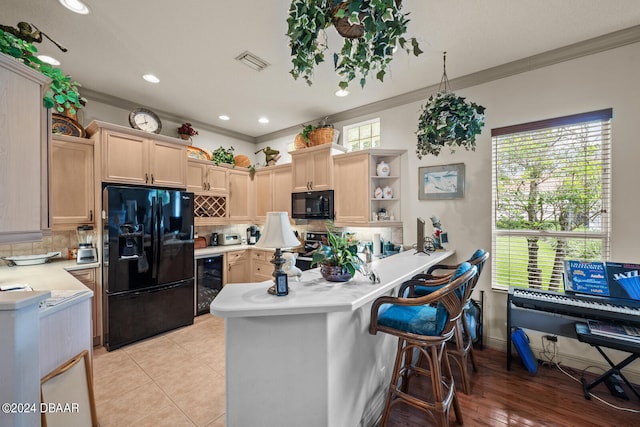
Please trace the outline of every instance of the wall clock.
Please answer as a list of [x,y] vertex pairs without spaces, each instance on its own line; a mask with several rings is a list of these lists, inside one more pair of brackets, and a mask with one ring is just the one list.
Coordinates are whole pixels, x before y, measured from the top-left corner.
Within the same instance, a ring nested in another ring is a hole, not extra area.
[[142,130],[150,133],[154,133],[159,134],[162,128],[162,124],[160,119],[157,114],[150,110],[145,108],[137,108],[130,112],[129,117],[129,121],[132,128]]

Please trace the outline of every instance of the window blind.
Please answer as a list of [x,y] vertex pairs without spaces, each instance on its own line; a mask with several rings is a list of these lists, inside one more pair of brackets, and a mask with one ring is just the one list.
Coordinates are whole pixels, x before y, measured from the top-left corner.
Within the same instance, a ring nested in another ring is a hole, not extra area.
[[612,109],[602,110],[494,129],[492,133],[493,154],[492,217],[492,252],[493,286],[504,289],[509,286],[556,290],[562,290],[563,260],[607,260],[609,256],[610,219],[610,158]]

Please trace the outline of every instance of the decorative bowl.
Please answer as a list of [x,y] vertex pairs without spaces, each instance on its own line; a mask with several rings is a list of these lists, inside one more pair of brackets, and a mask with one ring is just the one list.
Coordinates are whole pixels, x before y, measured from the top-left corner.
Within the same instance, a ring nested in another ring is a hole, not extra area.
[[346,282],[350,280],[353,276],[344,268],[339,266],[335,266],[322,264],[320,266],[320,271],[323,278],[328,281],[337,282]]

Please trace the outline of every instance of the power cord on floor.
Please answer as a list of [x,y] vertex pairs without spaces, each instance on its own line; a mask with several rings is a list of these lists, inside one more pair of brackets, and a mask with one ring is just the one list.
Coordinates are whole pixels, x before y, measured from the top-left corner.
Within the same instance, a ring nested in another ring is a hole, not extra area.
[[539,353],[539,359],[543,366],[552,366],[561,363],[558,359],[557,346],[557,342],[547,339],[545,345],[545,340],[546,336],[542,336],[541,339],[542,349]]
[[[614,409],[627,412],[639,414],[640,411],[630,408],[620,407],[614,404],[607,401],[589,391],[590,396],[594,398],[604,404]],[[561,372],[576,382],[581,384],[581,380],[575,377],[561,367],[559,363],[556,362],[555,365],[559,370]],[[582,371],[582,376],[590,367],[601,368],[594,366],[589,366]]]

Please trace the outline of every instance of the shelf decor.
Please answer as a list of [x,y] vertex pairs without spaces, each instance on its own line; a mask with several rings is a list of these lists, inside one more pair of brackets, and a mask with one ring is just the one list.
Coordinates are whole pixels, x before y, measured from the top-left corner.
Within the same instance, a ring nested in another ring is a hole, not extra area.
[[191,123],[186,122],[181,125],[177,130],[178,135],[184,140],[190,140],[194,136],[199,135],[198,131],[197,131],[192,127]]
[[293,0],[289,10],[287,35],[289,39],[293,66],[289,73],[297,80],[300,76],[311,86],[314,68],[325,60],[325,52],[328,48],[326,29],[333,25],[344,40],[341,50],[333,53],[334,69],[340,78],[339,89],[346,89],[351,81],[359,77],[360,86],[364,87],[370,71],[375,71],[377,80],[383,81],[387,67],[391,61],[396,47],[418,56],[422,53],[415,38],[406,38],[408,14],[401,12],[402,0]]
[[484,116],[485,108],[473,102],[467,102],[464,97],[457,96],[450,89],[448,78],[446,72],[446,52],[444,52],[443,67],[443,74],[437,94],[431,96],[422,108],[416,133],[418,139],[416,152],[419,159],[423,156],[431,154],[437,157],[445,145],[450,147],[453,154],[455,147],[463,147],[467,150],[475,151],[476,138],[484,124]]

